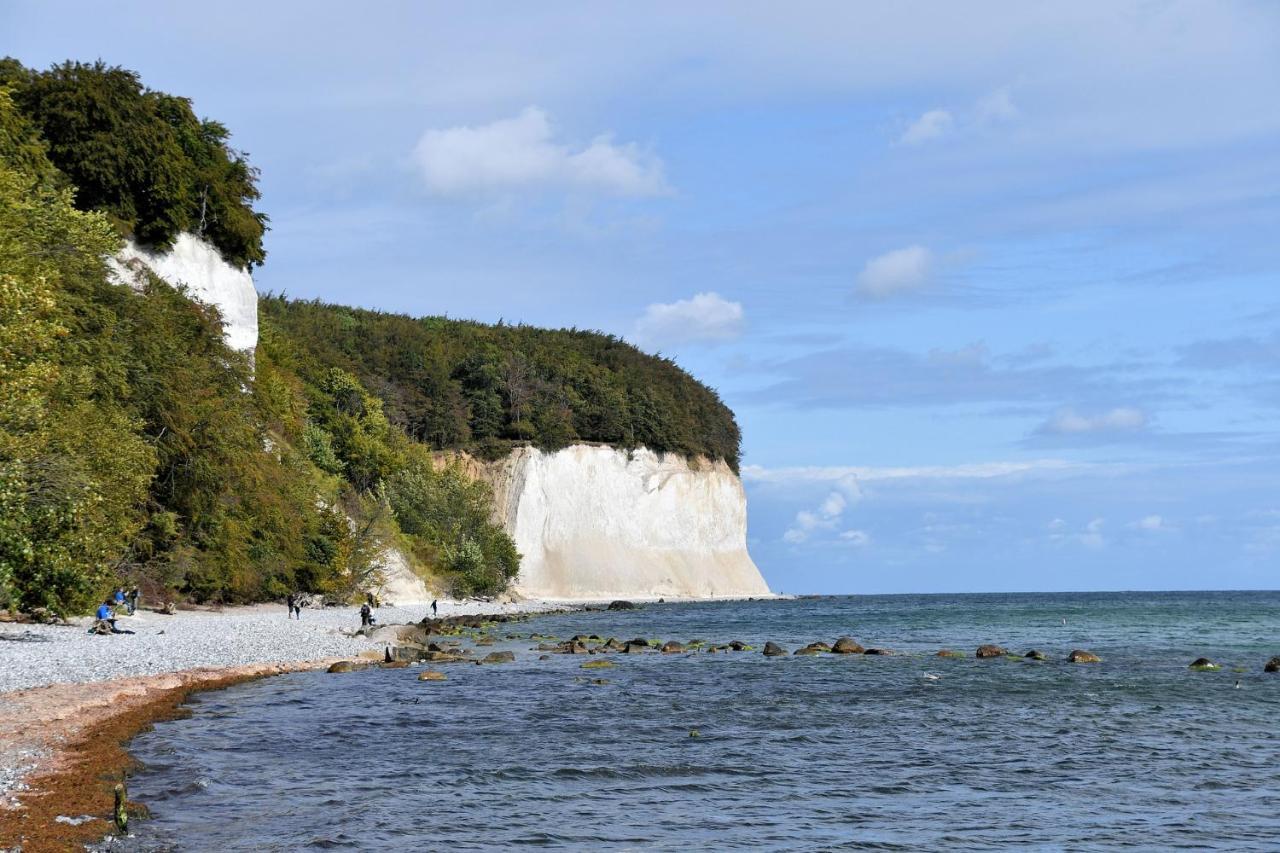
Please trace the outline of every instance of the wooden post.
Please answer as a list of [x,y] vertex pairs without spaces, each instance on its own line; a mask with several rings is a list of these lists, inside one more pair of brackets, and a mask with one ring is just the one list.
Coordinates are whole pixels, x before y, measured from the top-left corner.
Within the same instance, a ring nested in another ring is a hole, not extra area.
[[114,797],[115,801],[114,810],[114,822],[119,833],[123,835],[127,833],[128,816],[127,809],[127,792],[124,780],[114,786]]

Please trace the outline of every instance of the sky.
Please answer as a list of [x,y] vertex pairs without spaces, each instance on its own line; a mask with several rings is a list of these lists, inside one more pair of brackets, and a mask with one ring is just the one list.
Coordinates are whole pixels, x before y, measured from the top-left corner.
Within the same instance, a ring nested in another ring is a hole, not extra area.
[[1280,7],[1272,2],[555,3],[80,3],[0,2],[0,51],[38,68],[69,58],[131,67],[151,87],[191,98],[198,113],[224,122],[261,172],[262,208],[272,219],[258,290],[394,311],[603,330],[670,357],[721,393],[741,423],[751,551],[774,591],[831,593],[1266,588],[1280,587]]

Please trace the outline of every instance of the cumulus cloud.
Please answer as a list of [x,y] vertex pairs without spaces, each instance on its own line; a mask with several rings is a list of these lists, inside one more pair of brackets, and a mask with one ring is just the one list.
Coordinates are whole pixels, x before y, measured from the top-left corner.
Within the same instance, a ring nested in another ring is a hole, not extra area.
[[1049,534],[1049,541],[1057,543],[1076,543],[1092,549],[1103,548],[1106,544],[1106,540],[1103,534],[1105,519],[1099,517],[1091,520],[1083,528],[1076,531],[1071,531],[1068,524],[1062,519],[1056,518],[1048,524]]
[[951,130],[954,124],[954,118],[949,111],[941,109],[934,109],[926,112],[910,124],[901,136],[899,141],[904,144],[915,146],[943,136]]
[[854,529],[850,529],[841,532],[838,538],[842,541],[850,545],[859,547],[864,546],[870,543],[870,535],[864,531]]
[[429,193],[446,196],[461,196],[543,188],[569,189],[632,197],[655,196],[669,192],[661,160],[633,143],[617,144],[608,133],[597,137],[579,150],[557,139],[548,113],[532,105],[513,117],[482,125],[427,130],[418,141],[412,159]]
[[1148,425],[1149,419],[1145,412],[1135,407],[1117,407],[1104,412],[1090,415],[1082,414],[1071,408],[1061,410],[1048,419],[1037,431],[1042,434],[1057,435],[1072,435],[1139,431]]
[[[843,515],[851,500],[858,500],[861,495],[855,476],[847,475],[837,479],[835,486],[815,509],[798,511],[793,523],[783,534],[783,541],[792,544],[799,544],[809,540],[810,536],[817,531],[837,531],[842,525]],[[867,538],[863,532],[846,530],[839,533],[839,538],[848,541],[859,538],[859,536],[845,536],[851,533],[860,535],[862,540],[851,544],[866,544]]]
[[636,323],[637,338],[642,342],[653,345],[672,345],[697,342],[719,342],[733,339],[741,335],[745,322],[745,313],[741,303],[727,300],[714,292],[698,293],[691,298],[668,303],[655,303],[648,306],[644,314]]
[[858,278],[857,291],[862,295],[874,298],[882,298],[922,289],[930,282],[933,269],[933,254],[928,248],[918,245],[914,245],[887,252],[868,261]]

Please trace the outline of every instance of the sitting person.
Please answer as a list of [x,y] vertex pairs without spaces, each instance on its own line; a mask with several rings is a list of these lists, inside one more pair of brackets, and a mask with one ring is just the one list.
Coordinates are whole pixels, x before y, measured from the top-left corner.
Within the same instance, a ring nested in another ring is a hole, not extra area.
[[109,598],[99,605],[96,612],[96,622],[89,632],[102,634],[109,633],[123,633],[116,626],[115,614],[112,605],[112,600]]

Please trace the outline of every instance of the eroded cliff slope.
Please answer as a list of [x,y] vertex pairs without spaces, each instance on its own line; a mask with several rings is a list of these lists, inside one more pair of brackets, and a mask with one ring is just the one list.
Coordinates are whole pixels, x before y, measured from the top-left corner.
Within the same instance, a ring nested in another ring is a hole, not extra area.
[[476,468],[493,486],[498,517],[523,555],[515,590],[528,597],[583,600],[622,597],[744,597],[769,595],[768,587],[746,549],[746,498],[739,477],[724,462],[689,462],[678,455],[578,444],[556,452],[521,447],[502,460]]

